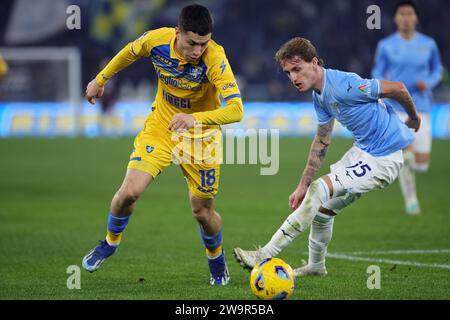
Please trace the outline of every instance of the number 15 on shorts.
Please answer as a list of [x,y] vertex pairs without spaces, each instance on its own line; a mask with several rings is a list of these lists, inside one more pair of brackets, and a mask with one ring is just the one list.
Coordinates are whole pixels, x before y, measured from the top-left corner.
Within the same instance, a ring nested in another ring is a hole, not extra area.
[[[363,163],[364,162],[360,161],[359,162],[352,166],[346,167],[348,169],[352,169],[354,175],[358,177],[364,177],[367,172],[372,171],[371,167],[367,164],[363,164]],[[360,171],[357,171],[357,170],[359,166]]]

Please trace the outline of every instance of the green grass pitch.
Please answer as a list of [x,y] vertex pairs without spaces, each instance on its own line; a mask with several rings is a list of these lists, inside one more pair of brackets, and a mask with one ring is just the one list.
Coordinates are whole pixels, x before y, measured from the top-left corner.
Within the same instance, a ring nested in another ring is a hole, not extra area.
[[[81,265],[81,258],[105,235],[107,214],[111,198],[121,182],[132,145],[132,138],[117,139],[0,139],[0,299],[254,299],[249,287],[249,273],[238,265],[231,253],[233,247],[252,248],[267,241],[289,213],[288,197],[297,184],[308,154],[311,138],[289,138],[280,140],[280,170],[276,176],[260,176],[259,165],[223,165],[221,173],[220,190],[216,200],[216,206],[223,219],[224,246],[232,279],[227,287],[211,287],[204,249],[200,240],[198,227],[190,212],[186,187],[179,168],[172,166],[156,179],[140,199],[126,232],[120,249],[94,274],[81,270],[81,290],[69,290],[66,286],[68,275],[65,271],[69,265]],[[344,253],[370,260],[358,261],[327,258],[329,276],[322,278],[299,278],[292,299],[450,299],[450,264],[450,197],[448,193],[450,141],[434,141],[432,161],[429,173],[418,175],[418,189],[424,214],[412,217],[404,214],[398,183],[366,195],[342,212],[335,220],[333,239],[329,247],[329,253]],[[302,234],[279,256],[294,267],[307,257],[307,234]],[[338,160],[351,145],[352,141],[334,139],[321,172],[326,173],[330,164]],[[368,290],[366,267],[376,264],[381,268],[381,289]],[[418,253],[404,250],[425,250]],[[377,252],[393,250],[401,252]]]

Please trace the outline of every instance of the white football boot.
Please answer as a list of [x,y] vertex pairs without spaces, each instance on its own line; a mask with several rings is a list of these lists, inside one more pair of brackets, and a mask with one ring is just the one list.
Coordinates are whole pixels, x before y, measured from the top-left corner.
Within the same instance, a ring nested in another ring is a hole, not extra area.
[[417,200],[413,201],[415,200],[408,202],[405,208],[406,213],[409,215],[419,215],[421,212],[420,206],[418,201]]
[[233,249],[233,252],[236,259],[241,266],[247,269],[253,269],[254,266],[258,264],[266,258],[270,258],[269,257],[265,257],[263,256],[261,251],[262,251],[260,247],[255,250],[244,250],[238,247]]
[[327,275],[327,271],[325,267],[322,268],[318,267],[314,267],[303,261],[303,266],[294,269],[294,275],[295,277],[314,276],[325,276]]

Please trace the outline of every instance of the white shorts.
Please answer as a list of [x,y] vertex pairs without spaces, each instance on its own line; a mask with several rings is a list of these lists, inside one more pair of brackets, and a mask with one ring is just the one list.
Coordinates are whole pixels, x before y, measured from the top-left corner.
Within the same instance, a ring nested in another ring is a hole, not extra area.
[[365,193],[375,189],[381,189],[387,186],[396,180],[403,164],[403,155],[402,150],[397,151],[386,156],[375,157],[353,145],[344,155],[341,160],[330,166],[331,173],[329,175],[332,181],[334,190],[342,190],[342,188],[348,193],[354,193],[356,194]]
[[[432,133],[430,115],[429,113],[419,113],[421,120],[421,125],[418,132],[414,132],[415,139],[411,145],[415,153],[425,153],[429,154],[431,152],[432,138]],[[405,122],[408,116],[406,113],[398,112],[399,119]]]

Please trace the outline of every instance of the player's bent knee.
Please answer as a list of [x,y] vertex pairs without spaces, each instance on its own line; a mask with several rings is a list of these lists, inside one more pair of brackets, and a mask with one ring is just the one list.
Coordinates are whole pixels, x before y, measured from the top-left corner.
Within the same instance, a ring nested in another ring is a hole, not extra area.
[[337,175],[336,174],[332,175],[331,173],[320,178],[325,181],[330,189],[330,198],[334,198],[339,197],[343,195],[347,192],[344,188],[340,181],[337,179]]
[[122,186],[116,194],[119,199],[119,202],[124,206],[128,206],[136,202],[140,195],[139,191],[130,186],[124,185],[126,186]]
[[329,200],[331,192],[329,185],[325,179],[321,178],[319,178],[311,183],[308,192],[315,200],[316,202],[321,204]]
[[193,207],[192,210],[193,217],[199,222],[207,222],[212,216],[214,210],[211,210],[211,208],[209,208],[201,206],[196,206],[198,207]]
[[332,197],[333,195],[333,184],[330,177],[327,175],[325,175],[320,178],[326,185],[328,189],[328,193],[329,197]]
[[214,212],[213,201],[213,199],[203,199],[195,197],[191,197],[191,202],[192,212],[194,216],[194,217],[199,216],[207,215],[213,212]]

